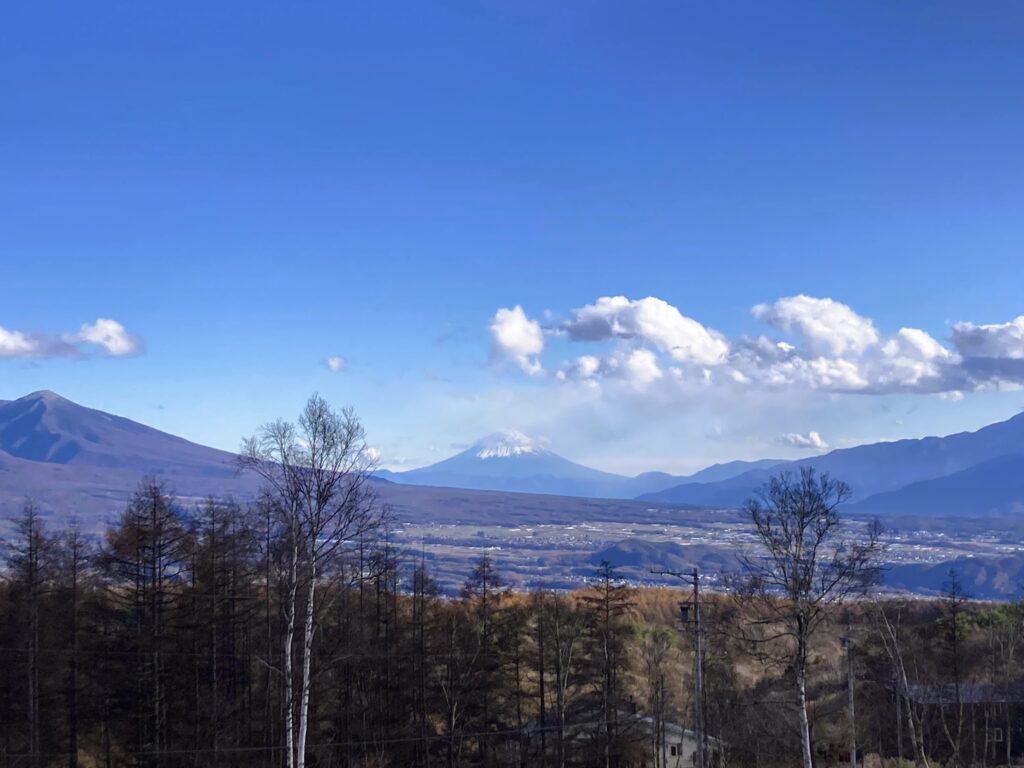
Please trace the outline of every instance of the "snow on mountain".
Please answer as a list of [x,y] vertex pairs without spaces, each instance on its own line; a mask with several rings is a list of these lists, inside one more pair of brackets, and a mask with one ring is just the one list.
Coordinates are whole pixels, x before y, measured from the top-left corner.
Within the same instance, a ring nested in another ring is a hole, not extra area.
[[548,452],[534,440],[521,432],[514,430],[492,434],[482,439],[473,445],[470,449],[480,459],[503,458],[525,455],[540,455]]

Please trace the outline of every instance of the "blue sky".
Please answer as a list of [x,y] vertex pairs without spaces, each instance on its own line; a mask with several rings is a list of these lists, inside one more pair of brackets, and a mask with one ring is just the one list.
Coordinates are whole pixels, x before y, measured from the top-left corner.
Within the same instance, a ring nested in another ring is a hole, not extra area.
[[[294,414],[312,390],[360,412],[385,464],[399,468],[437,460],[487,432],[515,428],[534,434],[568,457],[617,471],[686,470],[724,459],[800,455],[829,446],[974,428],[1020,411],[1024,286],[1021,211],[1024,206],[1024,7],[1014,2],[642,3],[243,3],[19,5],[3,11],[0,98],[0,399],[42,388],[225,449],[268,418]],[[722,344],[719,353],[684,355],[674,340],[698,329]],[[512,346],[495,337],[496,312],[521,307],[516,322]],[[942,349],[902,336],[900,328],[920,329]],[[633,303],[582,312],[618,295]],[[852,327],[861,341],[835,344]],[[343,371],[329,370],[330,356],[344,358]]]

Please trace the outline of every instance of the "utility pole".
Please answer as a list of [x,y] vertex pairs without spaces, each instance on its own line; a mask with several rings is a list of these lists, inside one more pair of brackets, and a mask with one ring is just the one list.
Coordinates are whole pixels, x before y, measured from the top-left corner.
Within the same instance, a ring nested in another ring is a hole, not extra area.
[[847,636],[839,638],[847,653],[848,681],[849,750],[849,760],[850,768],[856,768],[857,764],[856,751],[855,702],[855,687],[854,676],[852,628],[848,623]]
[[[651,574],[676,577],[692,585],[693,597],[692,603],[679,603],[680,617],[683,628],[692,627],[694,646],[694,728],[696,744],[695,768],[706,768],[707,764],[705,757],[706,745],[704,714],[703,679],[702,658],[703,654],[699,583],[699,571],[695,566],[690,573],[675,571],[661,571],[651,570]],[[692,620],[689,614],[692,607],[693,613]]]

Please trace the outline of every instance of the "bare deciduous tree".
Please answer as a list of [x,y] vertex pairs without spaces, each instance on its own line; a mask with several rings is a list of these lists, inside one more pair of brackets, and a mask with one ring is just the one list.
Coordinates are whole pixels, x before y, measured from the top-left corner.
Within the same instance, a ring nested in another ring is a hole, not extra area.
[[764,630],[749,637],[761,647],[783,648],[776,659],[789,665],[795,677],[803,767],[812,768],[813,762],[807,703],[807,678],[810,640],[834,607],[849,598],[866,592],[880,577],[879,558],[884,548],[878,523],[869,524],[861,535],[855,535],[843,522],[838,509],[851,495],[850,487],[826,474],[817,475],[812,468],[802,467],[798,475],[786,471],[772,478],[745,505],[763,551],[761,555],[741,558],[747,578],[742,586],[760,615],[757,624]]
[[[276,512],[286,546],[284,611],[285,633],[282,651],[286,749],[288,768],[304,768],[312,674],[313,645],[317,624],[317,583],[337,560],[347,542],[360,539],[378,527],[382,518],[368,483],[374,462],[365,442],[365,432],[354,412],[348,409],[337,412],[319,395],[312,395],[295,425],[280,419],[265,425],[253,436],[243,441],[240,462],[242,468],[255,472],[265,481],[264,498]],[[304,611],[299,649],[299,671],[293,666],[299,609]]]
[[930,768],[924,746],[922,724],[919,717],[916,713],[910,691],[910,686],[906,669],[903,645],[900,635],[900,612],[897,606],[895,618],[890,618],[885,605],[876,602],[878,631],[883,646],[892,668],[896,694],[899,698],[914,752],[915,768]]

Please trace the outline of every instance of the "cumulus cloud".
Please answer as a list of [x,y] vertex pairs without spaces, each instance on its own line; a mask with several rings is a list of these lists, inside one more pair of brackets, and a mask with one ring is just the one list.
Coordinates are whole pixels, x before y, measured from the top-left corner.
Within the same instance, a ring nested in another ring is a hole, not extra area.
[[604,358],[588,355],[581,356],[571,363],[566,365],[556,373],[556,377],[562,380],[570,379],[587,382],[593,382],[600,378],[621,380],[638,389],[642,389],[664,377],[664,373],[659,365],[656,354],[650,350],[645,349],[619,350]]
[[774,327],[800,337],[809,349],[816,354],[841,356],[848,353],[859,354],[878,342],[879,334],[872,321],[854,312],[849,306],[828,298],[816,298],[801,294],[780,299],[771,304],[758,304],[751,310],[754,316]]
[[555,378],[561,381],[572,380],[593,383],[602,374],[603,362],[601,358],[591,355],[583,355],[570,362],[566,362],[555,374]]
[[742,338],[735,343],[728,368],[729,378],[738,383],[755,385],[772,389],[788,388],[796,385],[814,389],[849,392],[862,391],[870,385],[857,362],[837,357],[808,357],[806,353],[785,342],[775,342],[763,336],[756,338]]
[[34,357],[38,355],[40,345],[37,339],[23,332],[9,330],[0,326],[0,358],[8,359]]
[[332,372],[337,373],[343,373],[347,368],[347,360],[343,357],[334,355],[336,356],[330,356],[326,358],[325,363],[326,367]]
[[795,433],[787,433],[780,436],[778,442],[782,445],[788,447],[802,449],[810,449],[819,451],[823,451],[827,450],[829,446],[817,431],[811,431],[805,434]]
[[903,327],[890,334],[881,333],[873,321],[837,300],[799,294],[752,307],[752,314],[770,327],[768,333],[731,339],[687,316],[666,301],[653,297],[633,300],[622,296],[606,296],[570,312],[569,319],[558,322],[549,318],[546,328],[526,317],[520,306],[499,310],[491,322],[495,360],[510,361],[531,375],[544,374],[545,335],[597,348],[555,367],[558,380],[581,382],[598,389],[603,381],[628,383],[633,388],[680,386],[715,386],[772,391],[798,389],[838,393],[882,394],[899,393],[937,394],[951,400],[973,390],[1024,386],[1024,315],[1003,324],[979,325],[967,322],[955,323],[945,343],[919,328]]
[[882,345],[880,357],[874,362],[875,369],[872,377],[878,389],[934,391],[943,391],[963,384],[958,379],[962,378],[957,368],[958,360],[956,355],[923,330],[904,327]]
[[85,345],[95,346],[102,350],[102,354],[113,357],[125,357],[139,355],[143,348],[141,340],[129,333],[121,323],[108,318],[98,318],[94,323],[82,325],[77,333],[66,338],[69,343],[76,346]]
[[544,348],[544,333],[539,323],[528,318],[520,305],[510,308],[500,308],[491,319],[490,328],[492,339],[492,358],[498,362],[511,361],[527,374],[533,376],[541,375],[544,371],[538,357]]
[[969,358],[1024,359],[1024,314],[1006,323],[998,324],[977,325],[970,322],[961,322],[953,325],[952,343],[963,356]]
[[952,343],[963,359],[963,366],[972,378],[1016,385],[1024,384],[1024,314],[1006,323],[980,325],[969,322],[958,323],[953,326]]
[[83,324],[77,332],[57,335],[11,330],[0,327],[0,359],[30,359],[86,357],[97,354],[107,357],[128,357],[141,354],[144,348],[141,339],[133,335],[120,323],[108,318],[98,318],[95,322]]
[[677,361],[713,365],[724,362],[729,350],[728,342],[721,334],[682,314],[675,306],[655,297],[631,300],[623,296],[600,297],[595,303],[574,310],[570,319],[561,325],[561,329],[574,341],[604,341],[614,339],[630,339],[656,347]]
[[627,379],[633,384],[641,387],[663,378],[663,373],[658,365],[656,355],[648,349],[635,349],[630,352],[625,362],[625,369],[627,373]]

